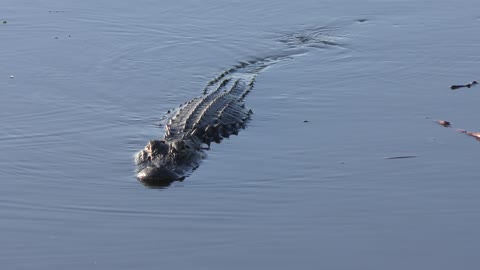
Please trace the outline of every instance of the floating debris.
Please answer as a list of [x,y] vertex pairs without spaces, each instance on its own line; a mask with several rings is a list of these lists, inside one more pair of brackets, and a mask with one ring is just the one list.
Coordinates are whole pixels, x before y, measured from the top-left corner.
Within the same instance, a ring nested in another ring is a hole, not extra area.
[[443,120],[439,120],[435,122],[445,127],[451,127],[451,123],[449,121]]
[[463,133],[469,136],[473,137],[478,141],[480,141],[480,132],[470,132],[466,130],[458,130],[458,132]]
[[383,159],[389,159],[387,160],[396,159],[402,159],[415,158],[419,156],[411,155],[407,155],[405,156],[398,156],[386,157]]
[[479,83],[476,81],[471,81],[473,82],[463,85],[453,85],[449,88],[452,90],[455,90],[461,88],[470,88],[475,85]]
[[12,75],[10,75],[10,78],[13,79],[15,77]]
[[7,24],[7,21],[5,20],[3,20],[3,24]]
[[302,121],[305,123],[306,123],[310,122],[307,120]]
[[[465,134],[471,137],[473,137],[478,141],[480,141],[480,132],[472,132],[462,129],[457,129],[456,127],[455,131]],[[451,123],[448,121],[442,120],[438,120],[437,123],[445,127],[451,127]]]

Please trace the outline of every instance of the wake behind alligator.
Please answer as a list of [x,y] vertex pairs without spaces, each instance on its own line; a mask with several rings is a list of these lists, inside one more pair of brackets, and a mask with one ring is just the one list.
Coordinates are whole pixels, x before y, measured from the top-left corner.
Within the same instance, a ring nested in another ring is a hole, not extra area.
[[182,180],[193,172],[206,156],[205,150],[209,149],[212,142],[220,143],[222,139],[227,138],[231,135],[237,135],[240,130],[244,129],[253,112],[245,106],[244,100],[254,87],[256,77],[265,69],[277,63],[292,59],[296,56],[307,53],[314,48],[327,48],[333,46],[339,46],[338,39],[332,35],[333,27],[318,27],[298,32],[285,34],[278,39],[288,47],[278,54],[240,63],[235,66],[224,71],[207,83],[201,96],[196,97],[182,105],[170,115],[165,126],[165,133],[163,139],[149,141],[145,148],[137,153],[135,160],[137,165],[137,178],[146,185],[157,186],[165,186],[176,180]]

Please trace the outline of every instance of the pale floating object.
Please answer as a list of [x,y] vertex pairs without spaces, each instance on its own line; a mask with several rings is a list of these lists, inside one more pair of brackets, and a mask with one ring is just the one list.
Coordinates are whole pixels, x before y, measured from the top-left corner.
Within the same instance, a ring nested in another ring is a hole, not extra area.
[[438,120],[435,122],[445,127],[451,127],[451,123],[449,121],[443,120]]

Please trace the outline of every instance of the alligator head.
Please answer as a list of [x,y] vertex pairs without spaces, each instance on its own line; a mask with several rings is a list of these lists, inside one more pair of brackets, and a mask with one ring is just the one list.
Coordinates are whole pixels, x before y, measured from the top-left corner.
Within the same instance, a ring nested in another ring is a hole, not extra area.
[[145,146],[145,148],[139,152],[136,157],[137,171],[137,177],[139,180],[147,185],[167,185],[176,180],[180,180],[182,177],[177,174],[170,166],[173,161],[173,148],[171,144],[164,141],[152,140]]
[[185,140],[172,141],[158,140],[151,140],[144,149],[139,152],[135,158],[137,166],[137,178],[146,185],[151,186],[167,186],[174,181],[181,181],[190,173],[198,167],[200,160],[204,158],[204,154],[197,141]]

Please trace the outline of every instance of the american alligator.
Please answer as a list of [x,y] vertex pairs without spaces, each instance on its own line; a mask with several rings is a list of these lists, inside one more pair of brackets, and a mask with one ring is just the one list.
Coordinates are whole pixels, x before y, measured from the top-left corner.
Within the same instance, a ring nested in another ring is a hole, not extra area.
[[209,149],[212,142],[219,143],[223,138],[227,138],[232,134],[237,135],[240,130],[244,128],[252,113],[244,104],[244,100],[253,88],[256,76],[264,69],[276,63],[292,58],[297,55],[306,53],[308,48],[323,48],[331,46],[339,46],[330,34],[331,27],[319,27],[291,34],[284,35],[278,40],[289,47],[283,53],[246,62],[241,63],[225,71],[207,83],[202,96],[193,99],[180,106],[177,110],[172,113],[165,127],[165,134],[162,140],[150,140],[144,149],[138,152],[136,156],[137,174],[138,179],[146,185],[165,186],[176,180],[182,180],[194,171],[206,155],[204,150]]
[[240,130],[244,128],[252,113],[244,104],[244,99],[253,88],[256,75],[265,68],[279,61],[289,58],[289,55],[261,59],[242,63],[222,73],[208,83],[203,92],[202,96],[194,98],[180,106],[172,115],[165,126],[165,133],[162,140],[151,140],[144,149],[139,152],[136,157],[138,179],[147,185],[160,186],[167,185],[176,180],[182,180],[197,168],[206,155],[204,150],[209,149],[212,142],[220,143],[223,138],[227,138],[232,134],[237,135]]

